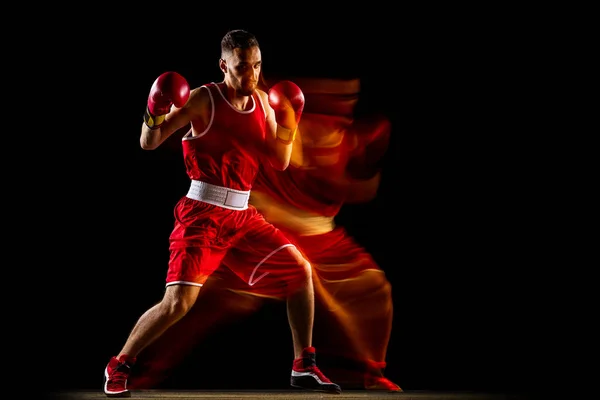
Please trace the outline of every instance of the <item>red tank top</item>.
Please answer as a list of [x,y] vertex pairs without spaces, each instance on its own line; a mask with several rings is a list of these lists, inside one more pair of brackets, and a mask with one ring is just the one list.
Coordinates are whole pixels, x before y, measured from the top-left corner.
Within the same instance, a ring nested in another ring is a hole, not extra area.
[[223,92],[225,85],[210,83],[202,86],[204,90],[208,90],[211,98],[212,110],[211,119],[205,130],[197,136],[192,136],[191,131],[182,138],[183,157],[187,174],[192,180],[198,180],[211,184],[244,191],[250,190],[257,174],[260,164],[266,161],[265,127],[266,123],[266,114],[259,95],[255,93],[250,97],[251,105],[249,110],[241,111],[235,108],[226,98]]

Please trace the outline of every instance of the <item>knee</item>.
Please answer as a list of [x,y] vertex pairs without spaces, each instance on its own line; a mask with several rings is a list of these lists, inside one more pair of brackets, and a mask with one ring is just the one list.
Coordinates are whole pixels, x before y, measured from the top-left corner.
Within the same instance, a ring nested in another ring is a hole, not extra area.
[[297,263],[294,267],[294,272],[288,275],[287,279],[287,285],[296,289],[311,287],[313,286],[312,267],[309,261],[305,259],[297,260]]
[[299,276],[302,280],[312,282],[312,268],[311,264],[302,254],[298,249],[294,247],[287,248],[295,262],[295,275]]
[[311,263],[307,260],[303,258],[299,262],[299,269],[303,275],[305,280],[309,282],[312,282],[312,268]]
[[313,284],[312,273],[312,267],[309,261],[305,258],[302,255],[296,248],[290,248],[289,250],[293,258],[293,262],[288,262],[287,268],[282,268],[281,271],[284,271],[281,276],[282,281],[285,285],[287,294],[298,291],[306,290],[308,288],[312,288]]

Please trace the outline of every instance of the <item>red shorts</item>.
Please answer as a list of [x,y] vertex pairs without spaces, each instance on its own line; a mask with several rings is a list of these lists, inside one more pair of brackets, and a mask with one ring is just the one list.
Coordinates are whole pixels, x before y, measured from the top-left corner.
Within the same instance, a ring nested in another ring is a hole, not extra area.
[[271,273],[260,261],[271,258],[283,261],[289,269],[287,279],[293,280],[304,280],[305,272],[298,260],[285,248],[294,247],[282,232],[266,221],[262,215],[251,205],[245,210],[232,210],[184,197],[179,200],[174,209],[175,223],[169,239],[170,245],[170,258],[166,281],[166,285],[185,284],[201,286],[220,264],[226,253],[231,250],[236,243],[243,238],[245,246],[250,246],[259,262],[232,265],[231,269],[242,280],[251,284],[262,280],[262,275]]
[[[316,278],[324,282],[332,282],[341,281],[353,278],[368,270],[381,271],[380,267],[369,253],[349,235],[343,227],[338,226],[330,232],[317,235],[296,235],[291,232],[283,231],[287,237],[297,248],[311,264]],[[263,260],[265,251],[263,247],[242,238],[223,260],[225,266],[234,271],[247,268],[248,265],[261,271],[258,275],[260,279],[255,276],[252,281],[248,279],[241,281],[224,272],[219,271],[219,278],[226,277],[230,282],[230,287],[235,290],[269,296],[280,297],[286,294],[282,291],[277,291],[281,286],[278,281],[284,273],[293,267],[289,264],[289,259],[275,255]]]

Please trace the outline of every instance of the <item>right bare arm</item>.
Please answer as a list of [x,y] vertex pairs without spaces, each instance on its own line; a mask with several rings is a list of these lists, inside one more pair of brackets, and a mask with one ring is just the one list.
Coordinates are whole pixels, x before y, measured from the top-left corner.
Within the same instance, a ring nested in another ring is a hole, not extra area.
[[206,124],[210,115],[210,99],[206,90],[201,90],[201,88],[196,88],[190,91],[190,95],[188,101],[180,108],[173,106],[168,114],[166,114],[164,122],[159,127],[152,129],[143,121],[141,128],[140,144],[143,149],[148,150],[152,150],[158,147],[169,137],[174,133],[192,121],[195,121],[195,129],[202,129],[199,124]]

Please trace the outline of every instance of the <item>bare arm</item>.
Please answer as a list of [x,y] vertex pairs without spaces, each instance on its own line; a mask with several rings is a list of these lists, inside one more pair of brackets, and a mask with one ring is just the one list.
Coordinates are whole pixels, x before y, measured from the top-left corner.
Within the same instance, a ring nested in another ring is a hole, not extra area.
[[170,136],[193,120],[206,123],[207,119],[206,117],[210,112],[210,100],[207,91],[197,88],[190,91],[190,97],[184,106],[180,108],[173,106],[168,114],[166,114],[164,122],[156,128],[152,129],[144,122],[141,128],[140,144],[143,149],[148,150],[152,150],[157,148]]
[[[261,90],[257,90],[265,107],[266,117],[266,145],[269,152],[269,160],[272,167],[279,170],[285,170],[289,165],[291,155],[293,146],[292,147],[293,140],[288,141],[279,139],[278,138],[285,138],[289,137],[293,134],[292,130],[279,125],[275,119],[275,114],[268,101],[268,97],[267,93]],[[295,127],[292,129],[296,130],[295,122],[290,121],[288,124]]]

